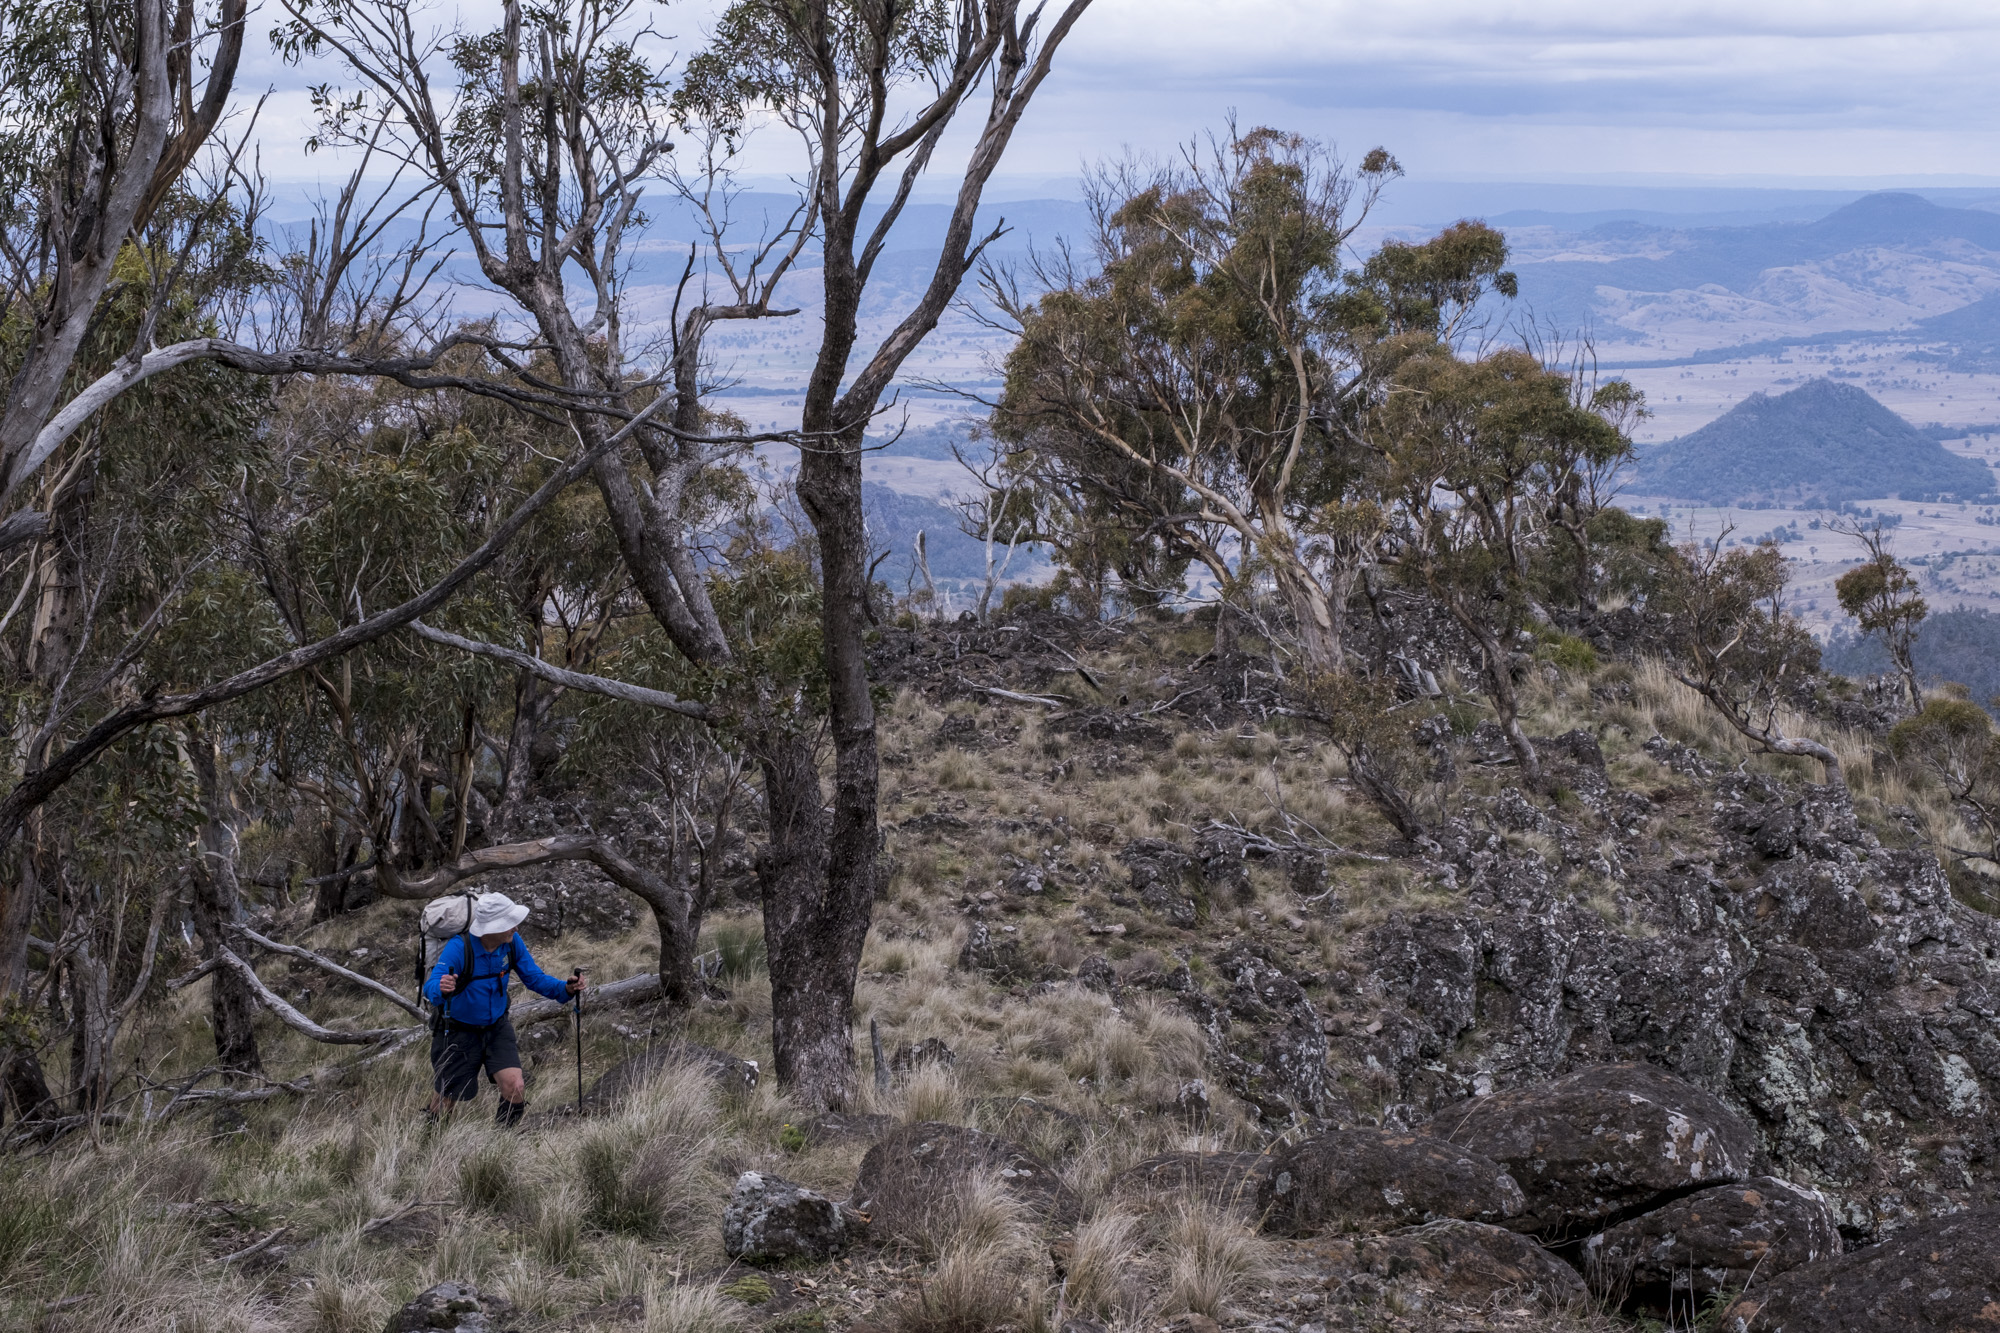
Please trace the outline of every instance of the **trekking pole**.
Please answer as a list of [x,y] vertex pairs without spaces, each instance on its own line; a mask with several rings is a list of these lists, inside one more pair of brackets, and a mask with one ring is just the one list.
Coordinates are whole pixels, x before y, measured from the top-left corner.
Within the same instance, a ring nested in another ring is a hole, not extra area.
[[583,1087],[581,1033],[581,1002],[583,991],[582,981],[589,968],[578,966],[573,971],[572,980],[578,983],[573,996],[573,1008],[575,1028],[577,1107],[580,1116],[583,1111]]

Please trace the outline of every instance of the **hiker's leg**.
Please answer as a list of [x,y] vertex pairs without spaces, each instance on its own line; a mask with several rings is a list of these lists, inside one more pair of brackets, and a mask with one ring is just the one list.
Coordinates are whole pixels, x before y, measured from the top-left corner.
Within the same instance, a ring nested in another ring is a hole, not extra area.
[[[503,1019],[487,1035],[485,1046],[485,1069],[497,1087],[502,1105],[501,1116],[508,1116],[507,1107],[521,1107],[525,1098],[525,1082],[516,1035],[510,1021]],[[510,1121],[518,1120],[520,1112],[515,1110]]]
[[473,1100],[477,1095],[477,1080],[485,1052],[476,1034],[445,1028],[436,1033],[432,1043],[433,1091],[427,1109],[434,1116],[447,1116],[456,1103]]
[[517,1127],[525,1114],[525,1078],[520,1068],[507,1068],[497,1071],[495,1079],[500,1095],[495,1114],[495,1123],[505,1128]]

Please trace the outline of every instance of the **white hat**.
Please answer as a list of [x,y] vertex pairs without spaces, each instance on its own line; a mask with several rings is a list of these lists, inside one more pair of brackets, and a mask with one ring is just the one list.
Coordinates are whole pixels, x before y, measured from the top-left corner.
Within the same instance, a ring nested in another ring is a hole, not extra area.
[[529,908],[515,903],[504,894],[492,892],[479,895],[475,900],[470,932],[477,936],[502,933],[517,927],[529,916]]

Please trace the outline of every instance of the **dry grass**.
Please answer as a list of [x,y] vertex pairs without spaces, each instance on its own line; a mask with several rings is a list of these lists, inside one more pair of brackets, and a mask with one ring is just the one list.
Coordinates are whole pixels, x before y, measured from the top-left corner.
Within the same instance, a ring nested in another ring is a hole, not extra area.
[[1077,1228],[1061,1297],[1065,1310],[1105,1321],[1134,1318],[1145,1305],[1145,1287],[1140,1278],[1142,1224],[1138,1217],[1121,1209],[1108,1209],[1099,1212]]
[[[1119,1176],[1156,1151],[1257,1146],[1265,1137],[1226,1096],[1197,1138],[1174,1106],[1182,1084],[1203,1077],[1216,1090],[1206,1036],[1171,998],[1130,984],[1115,1000],[1072,984],[1038,985],[1103,952],[1125,976],[1188,964],[1211,994],[1227,990],[1182,935],[1111,899],[1128,885],[1115,853],[1132,837],[1166,837],[1185,845],[1210,817],[1271,830],[1290,818],[1349,848],[1379,848],[1388,831],[1346,785],[1337,755],[1279,725],[1218,730],[1180,722],[1165,748],[1104,760],[1104,747],[1055,731],[1040,709],[934,704],[906,690],[882,713],[885,817],[895,868],[862,958],[857,1035],[878,1018],[887,1049],[936,1037],[957,1052],[956,1064],[915,1069],[878,1099],[864,1069],[859,1110],[978,1126],[1012,1138],[1053,1163],[1084,1208],[1058,1300],[1035,1224],[994,1181],[980,1181],[932,1221],[922,1293],[876,1318],[904,1333],[978,1333],[1074,1313],[1126,1330],[1190,1311],[1221,1319],[1267,1276],[1270,1253],[1241,1220],[1199,1199],[1120,1200]],[[482,1281],[552,1327],[589,1305],[645,1296],[648,1333],[737,1329],[744,1310],[718,1289],[681,1279],[719,1266],[720,1212],[736,1170],[770,1169],[836,1196],[844,1194],[866,1145],[785,1141],[802,1114],[772,1087],[721,1096],[701,1075],[670,1071],[615,1114],[511,1137],[494,1130],[485,1105],[429,1138],[414,1113],[427,1070],[415,1047],[317,1100],[250,1107],[248,1131],[216,1141],[203,1120],[73,1142],[34,1162],[0,1163],[0,1328],[36,1328],[53,1301],[84,1297],[41,1325],[53,1333],[97,1328],[374,1331],[421,1284],[441,1275]],[[1686,786],[1639,748],[1655,733],[1695,746],[1715,762],[1818,778],[1812,767],[1761,757],[1657,662],[1603,667],[1595,683],[1631,682],[1631,699],[1607,706],[1574,674],[1524,682],[1525,725],[1537,735],[1584,727],[1599,736],[1615,779],[1650,790]],[[1300,902],[1271,862],[1253,869],[1248,895],[1216,904],[1206,937],[1304,943],[1299,968],[1348,968],[1357,938],[1391,911],[1462,906],[1462,895],[1400,863],[1334,861],[1334,895],[1316,908]],[[768,976],[754,960],[755,914],[714,914],[703,941],[734,956],[728,1001],[703,1007],[687,1034],[770,1066]],[[264,1286],[208,1263],[221,1248],[174,1205],[224,1198],[319,1239],[289,1267],[309,1283]],[[1865,736],[1824,735],[1841,755],[1863,811],[1908,804],[1932,839],[1964,842],[1973,836],[1939,793],[1876,759]],[[997,938],[1011,925],[1027,973],[999,979],[957,968],[967,896],[1004,888],[1011,868],[1031,860],[1047,873],[1042,897],[996,905],[984,917]],[[190,987],[156,1008],[129,1038],[149,1069],[194,1069],[211,1060],[204,988]],[[406,923],[408,907],[389,902],[316,927],[288,917],[283,932],[336,954]],[[644,924],[612,941],[562,942],[607,979],[649,968],[657,944]],[[362,1224],[428,1198],[449,1202],[448,1225],[393,1247],[362,1237]],[[1155,698],[1158,650],[1126,648],[1091,666],[1114,697]],[[526,1042],[537,1103],[568,1100],[567,1037]],[[1016,738],[977,752],[937,743],[947,715],[974,716],[981,734]],[[640,1048],[610,1032],[610,1014],[587,1027],[591,1073]],[[324,1057],[321,1051],[275,1033],[265,1060],[286,1078]],[[314,1014],[384,1024],[401,1020],[376,1002],[344,999]],[[1649,929],[1579,882],[1591,905],[1634,934]],[[1505,778],[1473,769],[1460,777],[1465,790],[1490,795]],[[1126,936],[1087,935],[1080,914],[1129,924]],[[1364,991],[1326,994],[1328,1010],[1373,1002]],[[1551,841],[1526,834],[1515,843],[1555,860]],[[911,817],[935,811],[964,822],[910,826]],[[1663,813],[1656,837],[1687,832]],[[1386,1090],[1349,1087],[1358,1105]],[[1050,1108],[1017,1114],[1022,1094]]]
[[653,1283],[645,1291],[644,1333],[731,1333],[748,1325],[745,1307],[739,1302],[723,1294],[718,1284]]
[[1165,1245],[1169,1258],[1166,1289],[1161,1304],[1166,1314],[1195,1313],[1218,1319],[1226,1315],[1231,1302],[1260,1278],[1270,1266],[1268,1245],[1239,1218],[1205,1200],[1183,1200],[1173,1219]]

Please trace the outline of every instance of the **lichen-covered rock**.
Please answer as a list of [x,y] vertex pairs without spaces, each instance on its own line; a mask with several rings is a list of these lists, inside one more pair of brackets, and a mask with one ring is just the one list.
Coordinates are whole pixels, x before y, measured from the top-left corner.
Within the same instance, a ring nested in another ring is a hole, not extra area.
[[1129,869],[1132,889],[1146,910],[1178,926],[1193,927],[1199,918],[1199,904],[1190,884],[1194,860],[1186,850],[1167,840],[1146,838],[1133,841],[1117,852],[1118,860]]
[[1546,1239],[1574,1239],[1649,1208],[1660,1199],[1715,1184],[1742,1181],[1758,1164],[1759,1147],[1752,1127],[1715,1096],[1651,1065],[1619,1064],[1585,1068],[1547,1084],[1502,1092],[1444,1111],[1432,1122],[1432,1132],[1497,1162],[1509,1172],[1526,1197],[1526,1207],[1513,1225]]
[[1362,1275],[1378,1283],[1417,1284],[1442,1300],[1467,1305],[1485,1305],[1497,1296],[1537,1302],[1551,1309],[1562,1309],[1588,1298],[1588,1291],[1577,1271],[1532,1239],[1504,1228],[1460,1220],[1444,1220],[1384,1235],[1367,1235],[1318,1240],[1289,1248],[1290,1257],[1323,1271],[1328,1285],[1357,1285],[1355,1278]]
[[593,1111],[610,1110],[641,1085],[667,1071],[684,1068],[696,1070],[726,1089],[749,1089],[757,1087],[761,1073],[757,1064],[697,1043],[677,1040],[657,1045],[612,1066],[585,1092],[585,1109]]
[[723,1241],[726,1255],[749,1263],[824,1262],[844,1251],[848,1241],[847,1230],[839,1206],[814,1191],[776,1176],[747,1170],[736,1181],[723,1216]]
[[891,1073],[906,1074],[925,1067],[951,1068],[957,1064],[957,1053],[942,1038],[931,1037],[916,1043],[901,1043],[890,1057]]
[[1101,954],[1092,954],[1082,961],[1075,974],[1075,979],[1079,985],[1086,989],[1109,996],[1115,996],[1120,988],[1119,977],[1112,963]]
[[1657,1307],[1679,1297],[1679,1308],[1688,1308],[1688,1296],[1698,1304],[1716,1293],[1735,1291],[1843,1251],[1833,1207],[1815,1190],[1767,1175],[1740,1183],[1700,1190],[1586,1240],[1583,1255],[1594,1286],[1604,1293],[1628,1296]]
[[1284,1123],[1296,1114],[1321,1122],[1335,1109],[1327,1069],[1328,1043],[1319,1014],[1299,982],[1263,958],[1247,952],[1235,952],[1216,959],[1215,968],[1234,981],[1224,1006],[1196,992],[1183,996],[1183,1005],[1209,1033],[1212,1061],[1233,1091],[1268,1121]]
[[1113,1189],[1120,1194],[1156,1198],[1202,1197],[1249,1219],[1262,1213],[1260,1197],[1267,1187],[1274,1158],[1266,1153],[1220,1151],[1216,1152],[1169,1152],[1148,1157],[1124,1172],[1117,1179]]
[[1728,1333],[1960,1333],[2000,1326],[2000,1208],[1988,1206],[1909,1226],[1875,1246],[1839,1254],[1757,1283],[1728,1307],[1716,1326]]
[[868,1216],[871,1235],[916,1239],[930,1235],[958,1199],[965,1185],[977,1175],[989,1174],[1038,1215],[1061,1224],[1073,1223],[1078,1214],[1077,1200],[1049,1166],[1014,1143],[969,1128],[926,1121],[892,1131],[869,1149],[861,1164],[850,1197],[851,1207]]
[[484,1294],[470,1284],[457,1281],[444,1281],[436,1284],[417,1295],[392,1315],[384,1327],[384,1333],[430,1333],[434,1330],[454,1330],[458,1333],[506,1333],[510,1328],[511,1303],[496,1295]]
[[1312,1234],[1328,1231],[1382,1231],[1446,1218],[1501,1225],[1525,1212],[1526,1202],[1518,1184],[1493,1160],[1438,1138],[1368,1129],[1348,1129],[1316,1136],[1278,1155],[1263,1176],[1258,1200],[1266,1229],[1281,1234]]

